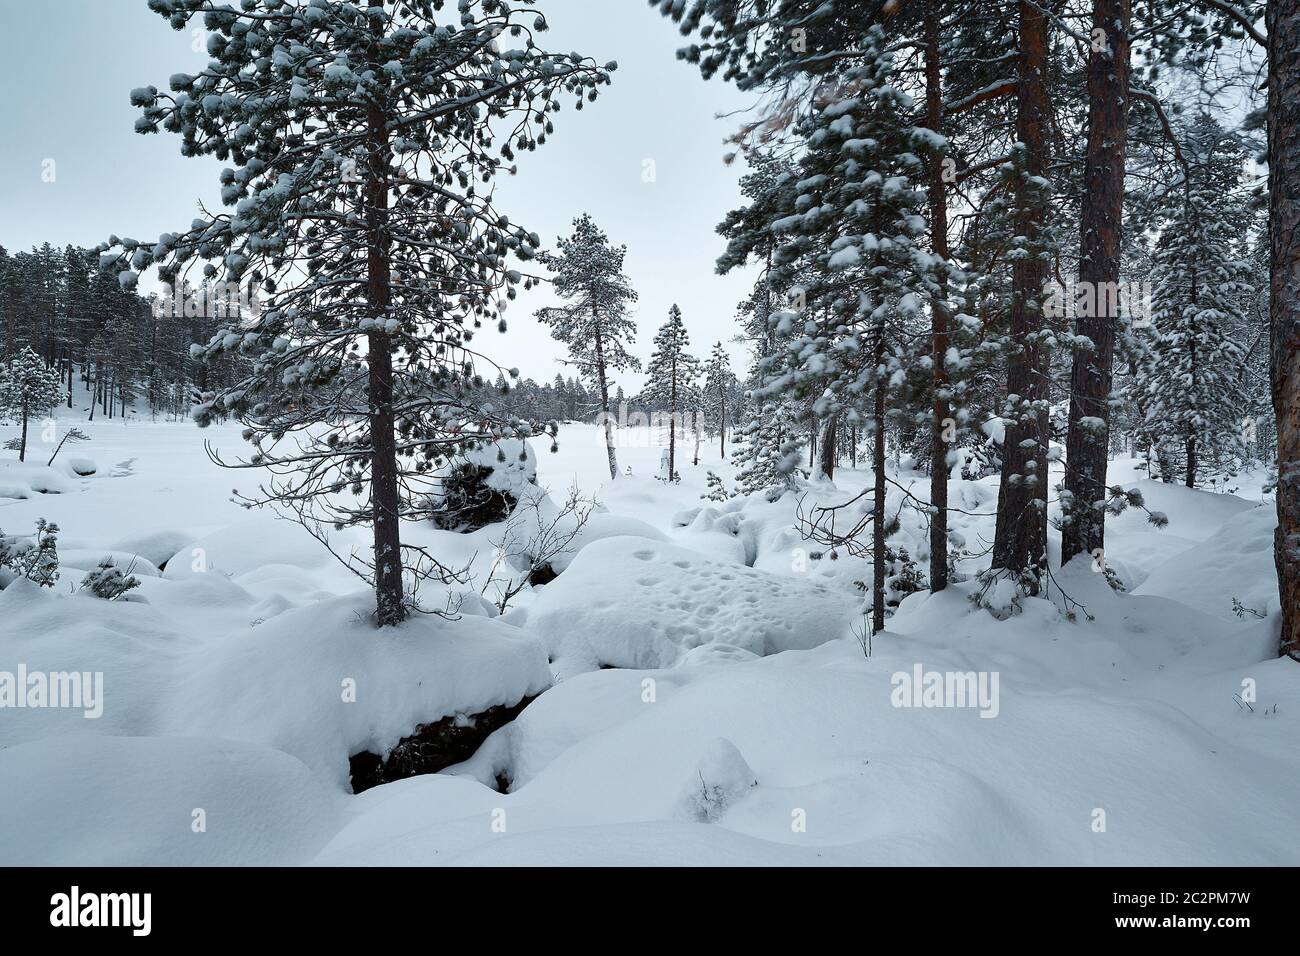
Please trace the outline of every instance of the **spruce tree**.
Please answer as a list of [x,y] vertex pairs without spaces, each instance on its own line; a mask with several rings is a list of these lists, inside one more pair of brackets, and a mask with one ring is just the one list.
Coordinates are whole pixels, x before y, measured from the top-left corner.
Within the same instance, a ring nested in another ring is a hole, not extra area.
[[734,411],[734,396],[737,384],[736,376],[731,368],[730,358],[721,341],[717,341],[704,370],[703,402],[707,425],[718,432],[720,444],[720,457],[726,458],[726,440],[730,414]]
[[668,466],[667,481],[678,481],[676,466],[676,437],[680,421],[684,413],[694,408],[693,391],[699,371],[699,361],[688,352],[689,339],[679,307],[674,303],[669,310],[669,318],[656,334],[654,341],[654,352],[646,369],[647,381],[642,393],[642,401],[653,409],[668,413]]
[[32,417],[46,414],[63,401],[65,393],[60,372],[47,364],[30,348],[24,348],[0,368],[0,417],[19,422],[22,429],[16,443],[20,461],[25,461],[28,438],[29,422]]
[[1183,197],[1163,224],[1154,254],[1153,337],[1142,387],[1145,412],[1143,429],[1168,464],[1176,462],[1188,488],[1208,474],[1232,471],[1245,454],[1242,419],[1246,403],[1240,375],[1245,349],[1228,334],[1230,329],[1246,325],[1245,311],[1252,272],[1246,240],[1248,216],[1240,184],[1244,158],[1240,145],[1212,117],[1202,113],[1192,124],[1183,151],[1188,158],[1190,177]]

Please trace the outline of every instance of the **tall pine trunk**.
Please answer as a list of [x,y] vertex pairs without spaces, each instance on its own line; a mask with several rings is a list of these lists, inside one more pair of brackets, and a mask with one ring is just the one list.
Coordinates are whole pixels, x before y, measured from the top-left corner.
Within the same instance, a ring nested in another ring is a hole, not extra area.
[[25,398],[21,407],[21,432],[19,452],[19,461],[24,463],[28,432],[29,411],[26,399]]
[[[932,593],[943,590],[948,582],[947,532],[948,510],[948,447],[944,439],[946,422],[952,417],[947,395],[948,386],[945,359],[949,345],[948,316],[945,299],[947,282],[941,276],[939,292],[931,303],[933,382],[930,500],[933,511],[930,517],[929,542],[929,578]],[[932,5],[925,8],[924,27],[927,124],[933,132],[942,135],[942,85],[938,22],[938,14]],[[932,252],[946,264],[949,256],[946,187],[939,157],[931,155],[928,169],[927,186],[931,216],[930,227]]]
[[[1047,526],[1048,370],[1046,350],[1039,340],[1044,325],[1040,301],[1048,265],[1036,254],[1016,261],[1012,275],[1011,340],[1017,349],[1008,360],[1007,391],[1015,406],[1013,423],[1006,428],[1003,441],[1003,459],[991,569],[1033,575],[1027,582],[1029,593],[1038,593],[1037,578],[1045,568]],[[1017,135],[1025,150],[1025,174],[1029,177],[1042,177],[1048,162],[1049,101],[1046,83],[1048,67],[1048,19],[1039,7],[1028,0],[1019,0],[1020,55],[1017,90]],[[1046,204],[1030,202],[1022,180],[1017,204],[1016,225],[1018,235],[1031,236],[1045,228]]]
[[[379,626],[398,624],[406,615],[403,594],[403,565],[400,540],[400,507],[394,426],[392,348],[390,336],[383,330],[367,333],[369,422],[372,447],[371,486],[374,550],[374,581],[376,592],[376,619]],[[374,321],[389,319],[391,288],[390,260],[391,238],[388,228],[388,137],[384,112],[377,103],[368,107],[368,180],[365,192],[365,220],[367,236],[367,297]],[[370,7],[382,6],[382,0],[370,0]]]
[[1076,319],[1076,333],[1094,344],[1090,351],[1075,349],[1072,366],[1065,485],[1075,505],[1062,533],[1062,564],[1081,553],[1096,555],[1104,550],[1106,482],[1115,327],[1119,319],[1117,290],[1120,277],[1125,154],[1128,120],[1130,57],[1129,27],[1131,15],[1130,0],[1093,0],[1093,38],[1105,40],[1094,44],[1088,63],[1089,127],[1082,216],[1079,279],[1084,291],[1091,283],[1093,308]]
[[676,473],[675,468],[675,443],[677,420],[677,368],[676,357],[674,356],[671,366],[670,399],[669,428],[669,444],[668,473],[667,479],[670,484],[675,480]]
[[720,457],[725,461],[726,457],[725,444],[726,440],[727,426],[726,397],[724,388],[720,395]]
[[596,369],[599,389],[606,446],[611,479],[616,479],[618,475],[618,468],[614,442],[613,425],[610,415],[608,388],[602,337],[598,328],[594,337],[594,345],[596,361]]
[[873,451],[873,509],[872,528],[873,574],[872,593],[873,597],[872,620],[872,633],[884,630],[885,612],[884,600],[886,567],[885,560],[885,500],[886,496],[885,451],[885,396],[886,382],[882,374],[884,351],[884,340],[883,329],[877,329],[874,356],[877,374],[874,396],[873,419],[874,432]]
[[1271,278],[1270,305],[1272,398],[1277,425],[1278,477],[1276,500],[1278,520],[1274,548],[1282,620],[1279,653],[1300,660],[1300,0],[1271,0],[1267,8],[1268,68],[1268,126],[1269,138]]

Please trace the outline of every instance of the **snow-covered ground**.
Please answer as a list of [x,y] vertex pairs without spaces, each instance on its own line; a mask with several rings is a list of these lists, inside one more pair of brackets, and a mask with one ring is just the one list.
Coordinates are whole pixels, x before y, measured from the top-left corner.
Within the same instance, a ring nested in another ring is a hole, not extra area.
[[[203,453],[206,438],[231,458],[242,450],[236,425],[202,431],[186,423],[84,420],[68,413],[91,438],[43,466],[51,448],[37,433],[28,465],[0,458],[0,529],[29,534],[39,516],[58,522],[63,576],[52,590],[19,580],[0,591],[0,672],[102,672],[102,698],[81,708],[0,708],[0,863],[649,864],[1300,864],[1300,828],[1294,802],[1300,777],[1300,667],[1275,659],[1277,598],[1271,556],[1272,502],[1260,504],[1260,476],[1243,476],[1233,496],[1150,483],[1118,460],[1110,480],[1138,486],[1170,525],[1158,531],[1132,510],[1109,523],[1107,562],[1129,590],[1118,594],[1083,560],[1057,574],[1074,607],[1055,591],[1004,622],[970,604],[971,582],[909,597],[867,650],[859,640],[866,562],[843,553],[832,560],[794,531],[796,497],[703,502],[707,468],[732,480],[713,443],[694,467],[687,447],[679,487],[655,480],[661,450],[635,433],[618,452],[633,474],[610,483],[596,429],[570,424],[555,455],[538,444],[540,482],[558,502],[573,482],[601,503],[553,582],[520,594],[502,616],[492,606],[497,594],[423,594],[428,603],[459,605],[458,620],[422,617],[383,633],[365,623],[372,599],[362,584],[295,524],[232,503],[230,489],[252,490],[253,474],[220,470]],[[541,695],[461,766],[351,794],[347,756],[391,746],[418,724]],[[424,527],[407,531],[485,583],[502,527],[465,535]],[[991,537],[997,479],[951,483],[955,527],[973,552]],[[101,601],[74,588],[105,554],[134,565],[138,600]],[[844,501],[868,485],[868,475],[845,468],[811,493],[820,502]],[[933,706],[925,683],[968,675],[966,706]],[[897,539],[924,567],[925,533],[907,510]],[[927,478],[902,468],[898,480],[924,496]],[[1233,599],[1268,616],[1234,615]],[[366,547],[360,532],[335,543]]]

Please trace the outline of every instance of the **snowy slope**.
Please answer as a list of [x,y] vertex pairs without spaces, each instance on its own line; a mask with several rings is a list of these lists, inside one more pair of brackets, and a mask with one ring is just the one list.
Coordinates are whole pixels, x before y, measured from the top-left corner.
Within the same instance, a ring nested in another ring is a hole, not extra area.
[[[98,466],[90,477],[59,466],[0,464],[0,529],[20,534],[42,516],[58,522],[66,575],[53,590],[18,583],[0,592],[0,669],[103,671],[103,716],[58,709],[0,710],[0,863],[321,863],[334,864],[723,863],[1300,864],[1294,781],[1300,777],[1300,668],[1272,659],[1277,611],[1269,548],[1271,502],[1259,508],[1257,485],[1223,496],[1149,483],[1118,461],[1114,480],[1137,485],[1171,524],[1158,532],[1133,512],[1111,521],[1106,560],[1130,589],[1116,594],[1081,560],[1058,574],[1060,589],[1003,623],[972,607],[969,582],[908,598],[867,652],[853,635],[870,569],[862,558],[817,556],[793,529],[796,499],[702,502],[706,468],[731,479],[711,445],[676,487],[655,480],[660,449],[632,434],[618,452],[633,474],[611,483],[595,428],[566,427],[557,454],[540,453],[539,482],[557,500],[574,481],[603,508],[561,561],[555,582],[523,592],[501,618],[479,598],[501,528],[462,535],[417,527],[409,533],[470,571],[458,621],[421,617],[380,635],[364,624],[370,598],[358,581],[295,525],[230,503],[230,491],[257,478],[216,468],[202,451],[205,437],[230,456],[241,448],[236,427],[199,431],[186,423],[76,420],[93,438],[75,451]],[[390,746],[417,723],[542,694],[460,767],[349,794],[347,755]],[[898,707],[897,681],[920,670],[997,676],[997,695],[984,707]],[[110,603],[72,592],[84,569],[105,553],[139,557],[137,601]],[[996,480],[951,483],[956,529],[972,546],[991,537]],[[870,484],[865,473],[845,470],[808,492],[823,502],[848,499]],[[907,510],[895,542],[924,564],[925,529]],[[926,479],[901,467],[897,480],[923,495]],[[1233,616],[1232,597],[1270,617]]]

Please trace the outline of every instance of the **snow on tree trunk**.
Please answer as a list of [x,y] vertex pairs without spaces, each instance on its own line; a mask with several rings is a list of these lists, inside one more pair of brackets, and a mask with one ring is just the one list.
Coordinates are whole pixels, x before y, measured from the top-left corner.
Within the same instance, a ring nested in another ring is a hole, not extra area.
[[823,427],[820,439],[820,452],[818,469],[821,476],[833,481],[836,462],[837,432],[837,418],[833,414],[826,421]]

